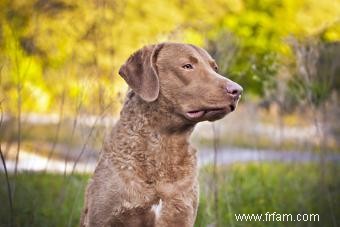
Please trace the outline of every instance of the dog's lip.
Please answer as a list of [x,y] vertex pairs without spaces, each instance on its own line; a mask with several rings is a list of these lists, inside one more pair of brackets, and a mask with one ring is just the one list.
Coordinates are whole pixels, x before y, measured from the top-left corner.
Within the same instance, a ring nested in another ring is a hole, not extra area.
[[228,112],[229,111],[227,110],[232,111],[236,108],[233,105],[233,110],[229,105],[229,109],[228,107],[218,107],[208,108],[196,109],[189,111],[186,112],[187,117],[188,117],[191,119],[198,119],[206,115],[207,114],[223,114]]

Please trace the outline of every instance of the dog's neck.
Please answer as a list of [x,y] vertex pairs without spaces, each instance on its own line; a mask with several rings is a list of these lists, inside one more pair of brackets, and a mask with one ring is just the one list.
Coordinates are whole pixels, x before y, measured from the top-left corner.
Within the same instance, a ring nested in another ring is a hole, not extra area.
[[155,101],[150,103],[145,102],[137,95],[131,90],[128,94],[120,116],[121,121],[126,121],[126,123],[130,123],[134,122],[135,126],[143,126],[143,130],[150,130],[155,133],[169,137],[173,136],[190,137],[191,133],[194,129],[195,123],[191,122],[187,120],[174,109],[174,104],[167,98],[160,94],[159,98]]
[[[129,163],[135,163],[134,166],[140,168],[135,170],[135,174],[139,175],[143,179],[158,181],[160,179],[167,179],[173,181],[183,178],[185,173],[193,170],[180,170],[176,167],[183,161],[188,163],[187,168],[195,169],[196,163],[196,157],[195,150],[190,147],[189,138],[194,127],[194,124],[189,124],[180,116],[173,111],[169,106],[168,100],[161,98],[152,103],[146,103],[131,91],[128,95],[122,110],[120,118],[115,127],[109,141],[105,146],[110,146],[105,150],[114,152],[111,154],[107,153],[107,155],[113,155],[111,159],[118,168],[131,168]],[[163,171],[172,169],[171,174]]]

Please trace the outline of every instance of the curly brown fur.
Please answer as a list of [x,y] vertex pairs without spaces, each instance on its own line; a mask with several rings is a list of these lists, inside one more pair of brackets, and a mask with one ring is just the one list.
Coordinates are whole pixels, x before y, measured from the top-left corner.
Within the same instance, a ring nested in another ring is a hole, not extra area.
[[[121,112],[119,120],[104,143],[101,155],[93,176],[87,187],[84,208],[81,220],[81,226],[129,226],[133,227],[144,226],[194,226],[198,203],[197,160],[196,151],[189,143],[189,137],[196,123],[206,120],[212,121],[222,118],[228,113],[234,110],[242,90],[240,86],[216,73],[216,64],[206,51],[202,49],[185,44],[171,43],[164,43],[157,45],[147,46],[133,54],[122,67],[119,73],[127,82],[131,88],[128,94]],[[189,66],[182,66],[188,63],[194,66],[192,71]]]

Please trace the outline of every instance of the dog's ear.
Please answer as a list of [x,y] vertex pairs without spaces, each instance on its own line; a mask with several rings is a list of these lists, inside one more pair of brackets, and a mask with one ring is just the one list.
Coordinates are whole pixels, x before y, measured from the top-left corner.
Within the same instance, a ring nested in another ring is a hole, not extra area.
[[159,92],[159,79],[156,64],[157,57],[160,51],[164,44],[154,45],[146,46],[139,50],[129,57],[127,61],[120,67],[119,73],[127,83],[130,87],[133,90],[144,100],[148,102],[154,101],[158,98]]

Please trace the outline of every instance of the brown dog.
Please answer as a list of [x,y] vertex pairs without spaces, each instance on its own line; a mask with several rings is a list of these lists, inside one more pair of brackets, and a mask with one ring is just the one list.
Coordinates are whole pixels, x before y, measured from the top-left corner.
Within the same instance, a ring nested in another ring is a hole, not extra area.
[[207,120],[212,121],[220,119],[236,108],[242,89],[238,84],[218,74],[216,63],[206,51],[193,45],[174,43],[163,43],[156,45],[146,46],[132,55],[121,68],[119,72],[131,88],[128,94],[118,122],[104,143],[100,159],[93,176],[87,188],[84,208],[81,220],[81,226],[99,227],[104,226],[129,226],[133,227],[144,226],[169,226],[180,227],[193,226],[195,221],[198,203],[197,163],[196,150],[189,145],[189,137],[196,123]]

